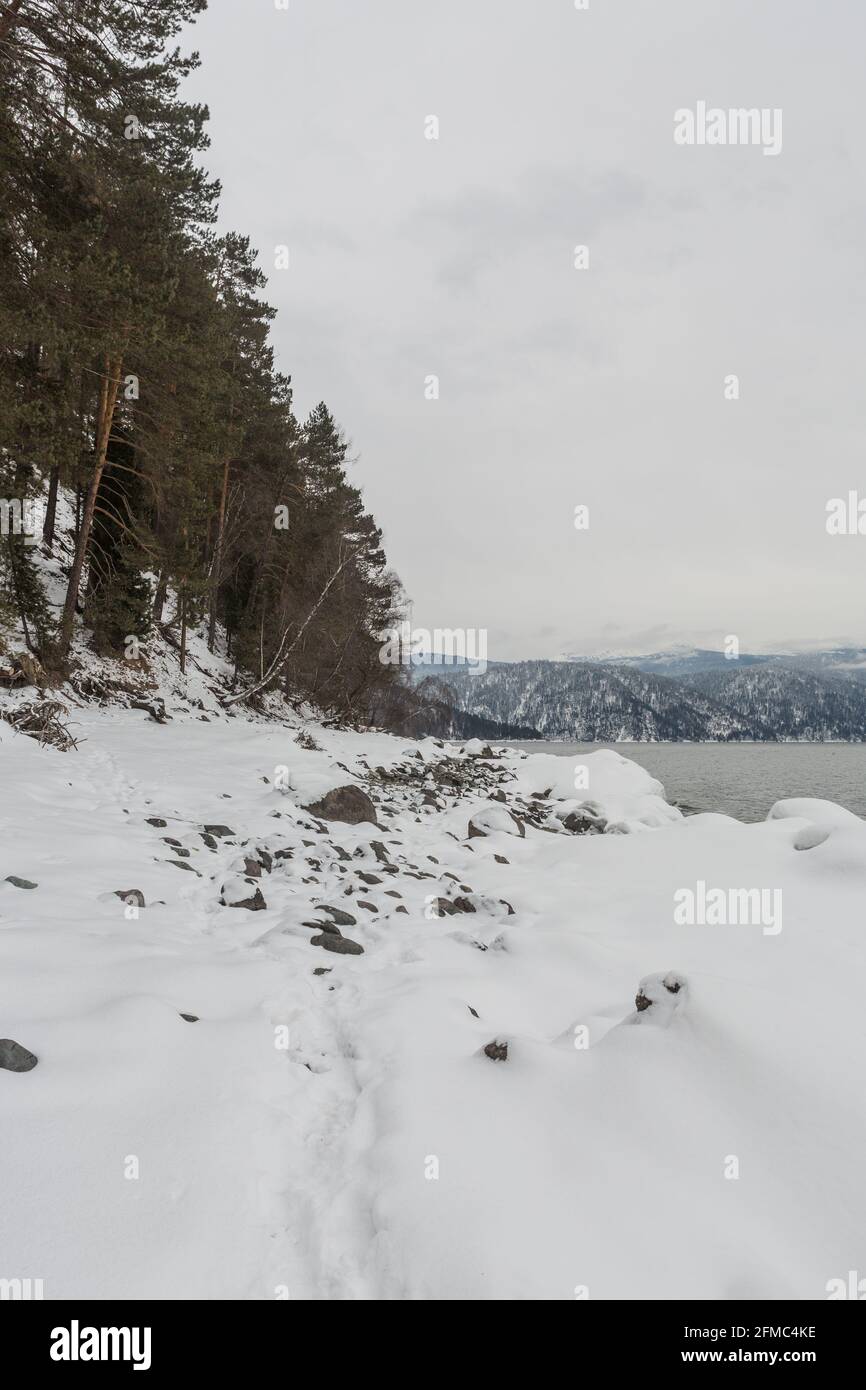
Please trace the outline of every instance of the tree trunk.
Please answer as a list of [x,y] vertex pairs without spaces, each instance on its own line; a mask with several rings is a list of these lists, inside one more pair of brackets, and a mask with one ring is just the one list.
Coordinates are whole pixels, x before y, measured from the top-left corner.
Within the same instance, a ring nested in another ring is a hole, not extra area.
[[186,661],[187,636],[187,607],[186,594],[182,593],[180,604],[180,670],[181,674],[185,674]]
[[155,623],[161,623],[167,594],[168,583],[166,570],[162,569],[160,573],[155,594],[153,608],[153,618]]
[[227,497],[230,463],[230,458],[225,458],[218,516],[218,525],[211,580],[211,588],[208,633],[208,650],[213,653],[215,644],[217,615],[217,601],[220,581]]
[[110,432],[117,399],[123,356],[119,353],[114,357],[106,356],[100,384],[95,443],[95,460],[93,474],[86,494],[71,572],[69,578],[61,625],[58,655],[62,661],[67,656],[72,642],[75,617],[81,582],[93,520],[98,489],[105,465]]
[[17,569],[15,561],[15,541],[11,532],[7,538],[9,543],[10,559],[10,568],[17,608],[22,627],[25,643],[31,654],[39,658],[40,654],[35,649],[30,637],[25,608],[21,594],[19,585]]
[[50,472],[47,502],[43,528],[43,545],[45,549],[50,551],[53,545],[55,534],[56,511],[59,480],[59,466],[55,465]]

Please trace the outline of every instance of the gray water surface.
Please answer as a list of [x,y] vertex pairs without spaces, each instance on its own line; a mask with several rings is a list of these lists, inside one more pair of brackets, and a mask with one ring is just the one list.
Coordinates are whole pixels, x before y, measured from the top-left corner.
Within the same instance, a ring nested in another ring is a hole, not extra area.
[[866,744],[680,743],[636,743],[596,744],[534,741],[517,744],[529,752],[544,752],[570,757],[608,747],[643,766],[664,785],[667,799],[685,811],[718,811],[746,821],[763,820],[774,801],[791,797],[817,797],[833,801],[866,818]]

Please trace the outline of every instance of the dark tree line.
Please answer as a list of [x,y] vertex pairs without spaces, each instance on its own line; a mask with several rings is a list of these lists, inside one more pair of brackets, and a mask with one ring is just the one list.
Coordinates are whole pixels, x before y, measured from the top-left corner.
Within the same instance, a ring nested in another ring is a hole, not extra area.
[[[274,312],[261,297],[265,282],[247,237],[214,233],[219,188],[201,166],[207,110],[183,99],[183,80],[199,61],[176,48],[177,34],[206,7],[206,0],[0,0],[0,498],[44,497],[43,549],[67,556],[61,611],[46,601],[31,545],[7,526],[0,540],[0,606],[19,617],[32,654],[57,675],[67,671],[74,634],[83,620],[100,652],[121,655],[160,625],[186,661],[189,630],[196,628],[235,662],[239,693],[278,687],[354,715],[379,707],[396,673],[378,660],[382,632],[395,621],[400,587],[387,569],[379,530],[346,474],[346,441],[324,403],[302,423],[293,415],[290,379],[276,369],[269,334]],[[59,535],[57,505],[60,492],[77,500],[71,535]]]

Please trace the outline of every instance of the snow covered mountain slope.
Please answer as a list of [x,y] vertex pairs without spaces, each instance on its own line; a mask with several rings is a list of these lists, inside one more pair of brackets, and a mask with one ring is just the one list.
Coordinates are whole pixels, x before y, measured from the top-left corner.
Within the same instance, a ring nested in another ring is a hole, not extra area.
[[[862,1173],[866,1121],[858,1084],[866,1046],[862,1002],[866,825],[809,803],[781,804],[767,823],[746,826],[716,814],[681,818],[646,772],[610,751],[569,760],[459,748],[305,724],[178,712],[164,725],[140,710],[86,707],[75,712],[79,749],[63,753],[0,726],[0,1033],[39,1059],[30,1071],[0,1070],[0,1278],[43,1278],[46,1297],[498,1299],[824,1297],[827,1281],[861,1265],[866,1226]],[[674,896],[699,886],[780,893],[781,912],[750,925],[686,925],[677,920]],[[469,833],[470,818],[494,804],[515,813],[491,833]],[[328,819],[341,803],[362,815],[368,793],[378,824]]]
[[754,661],[746,665],[722,660],[720,667],[689,675],[667,676],[625,665],[536,661],[494,665],[481,675],[450,671],[442,675],[455,704],[464,710],[505,723],[530,725],[547,738],[588,741],[721,740],[828,740],[863,741],[866,737],[866,685],[849,675]]

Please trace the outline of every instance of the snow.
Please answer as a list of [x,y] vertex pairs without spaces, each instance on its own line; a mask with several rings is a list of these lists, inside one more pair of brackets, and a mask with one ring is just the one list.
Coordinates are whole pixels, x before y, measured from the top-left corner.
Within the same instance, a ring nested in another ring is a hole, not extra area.
[[[40,1059],[30,1073],[1,1072],[0,1277],[44,1278],[46,1298],[556,1299],[593,1298],[824,1298],[827,1281],[862,1266],[866,1219],[862,1175],[866,1122],[862,1097],[865,823],[827,802],[784,801],[758,826],[717,815],[680,816],[645,770],[609,750],[582,756],[579,789],[572,759],[505,751],[489,762],[516,813],[541,792],[560,810],[590,802],[608,821],[608,834],[570,835],[526,822],[526,834],[467,839],[471,815],[504,816],[483,790],[445,797],[444,811],[420,804],[424,779],[455,747],[324,727],[307,710],[275,719],[222,713],[213,691],[219,672],[194,640],[195,691],[178,681],[167,652],[158,676],[172,719],[160,726],[138,710],[69,702],[79,749],[63,753],[0,727],[0,1036],[16,1039]],[[673,894],[697,884],[782,890],[785,927],[677,925]],[[363,785],[378,803],[381,828],[315,822],[303,804],[347,781]],[[365,952],[343,956],[309,944],[326,903],[358,919],[341,930]],[[256,881],[268,906],[257,913],[219,905],[227,883],[252,896],[243,859],[283,853]],[[372,781],[369,769],[415,765],[417,789]],[[429,900],[460,895],[466,887],[476,912],[437,917]],[[201,834],[216,823],[235,831],[208,848]],[[135,912],[115,892],[139,888],[147,905]],[[491,1040],[508,1043],[506,1062],[484,1056]],[[11,874],[39,884],[28,892],[3,881]],[[374,839],[398,870],[385,873]],[[305,728],[320,751],[295,742]]]

